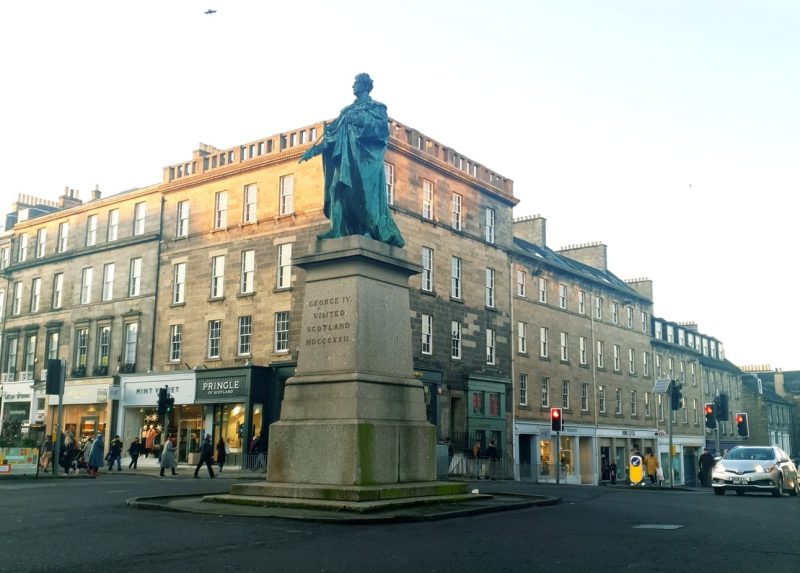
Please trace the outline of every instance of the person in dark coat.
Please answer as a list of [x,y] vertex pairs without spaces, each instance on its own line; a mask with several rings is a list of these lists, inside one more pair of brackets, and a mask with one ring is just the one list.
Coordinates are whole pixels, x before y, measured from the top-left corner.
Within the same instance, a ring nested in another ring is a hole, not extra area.
[[137,469],[138,458],[142,450],[142,446],[139,440],[139,437],[135,437],[133,441],[130,445],[128,450],[131,460],[129,464],[129,469]]
[[225,441],[221,435],[216,446],[217,461],[218,467],[218,471],[221,472],[223,468],[226,458],[227,451]]
[[115,460],[116,461],[117,471],[121,471],[121,460],[123,444],[119,437],[120,436],[115,436],[110,445],[110,450],[108,456],[108,471],[112,471]]
[[194,478],[199,478],[198,473],[203,464],[206,464],[211,479],[216,477],[212,469],[213,455],[213,450],[214,450],[210,434],[206,434],[200,447],[200,459],[196,467],[194,474]]
[[711,471],[715,464],[715,461],[713,455],[709,453],[708,449],[704,449],[703,453],[699,459],[699,465],[700,471],[699,475],[702,487],[709,487],[711,484]]

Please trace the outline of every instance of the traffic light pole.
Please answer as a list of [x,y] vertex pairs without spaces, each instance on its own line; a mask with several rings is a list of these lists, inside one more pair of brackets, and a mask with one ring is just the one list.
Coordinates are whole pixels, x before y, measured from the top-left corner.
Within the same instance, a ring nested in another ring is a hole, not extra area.
[[718,420],[716,425],[715,432],[715,450],[716,456],[720,456],[722,455],[720,447],[720,423]]
[[[667,470],[669,473],[669,485],[671,488],[674,487],[674,482],[673,461],[673,429],[672,420],[674,412],[671,407],[672,405],[670,400],[670,412],[668,416],[668,460],[669,466]],[[673,389],[674,392],[674,386]]]
[[66,360],[61,359],[59,387],[57,417],[55,441],[53,448],[53,457],[51,461],[52,473],[57,476],[61,451],[62,439],[61,441],[63,418],[63,398],[65,382],[65,378]]
[[561,466],[560,459],[561,459],[560,452],[560,432],[556,432],[556,457],[555,461],[556,471],[556,484],[559,485],[560,483],[560,464]]

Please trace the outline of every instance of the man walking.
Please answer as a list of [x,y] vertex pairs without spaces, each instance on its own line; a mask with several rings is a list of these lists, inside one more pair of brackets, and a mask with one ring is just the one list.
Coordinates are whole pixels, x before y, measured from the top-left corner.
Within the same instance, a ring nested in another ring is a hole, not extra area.
[[211,435],[206,433],[200,447],[200,459],[196,467],[194,474],[194,478],[199,478],[198,473],[204,462],[206,465],[211,479],[216,478],[212,468],[213,456],[213,445],[211,441]]
[[709,487],[711,484],[711,479],[710,475],[712,469],[715,464],[714,457],[709,453],[708,449],[704,449],[703,453],[699,459],[700,475],[701,487]]
[[110,450],[108,456],[108,471],[112,471],[114,463],[116,460],[117,471],[121,471],[121,458],[123,445],[121,441],[119,435],[115,436],[110,445]]
[[129,447],[128,452],[130,456],[131,460],[129,464],[129,469],[137,469],[138,462],[138,458],[142,449],[138,436],[134,437],[133,441]]

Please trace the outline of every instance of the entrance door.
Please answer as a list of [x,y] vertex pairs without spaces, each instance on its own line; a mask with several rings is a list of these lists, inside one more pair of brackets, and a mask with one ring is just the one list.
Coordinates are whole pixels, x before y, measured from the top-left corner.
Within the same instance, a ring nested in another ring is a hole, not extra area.
[[691,487],[695,487],[699,485],[697,482],[697,471],[693,471],[697,466],[695,461],[693,451],[685,448],[683,458],[683,464],[685,471],[685,485]]

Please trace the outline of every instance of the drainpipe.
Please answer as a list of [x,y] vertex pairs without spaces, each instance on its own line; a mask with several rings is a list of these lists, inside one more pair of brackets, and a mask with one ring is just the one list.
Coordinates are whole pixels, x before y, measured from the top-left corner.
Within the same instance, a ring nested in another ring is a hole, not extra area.
[[157,237],[158,239],[156,265],[153,313],[151,329],[151,339],[148,372],[153,372],[156,335],[156,326],[158,298],[160,278],[160,257],[163,232],[163,223],[165,199],[162,194],[161,200],[159,218],[159,224]]
[[[516,358],[514,332],[516,326],[514,318],[514,287],[515,281],[514,264],[512,260],[510,263],[509,284],[511,335],[510,339],[511,361],[510,369],[512,385],[512,453],[514,461],[520,459],[517,436],[516,415],[516,410],[518,403],[515,393],[516,389]],[[519,463],[514,463],[514,479],[521,482],[521,477],[519,473]]]

